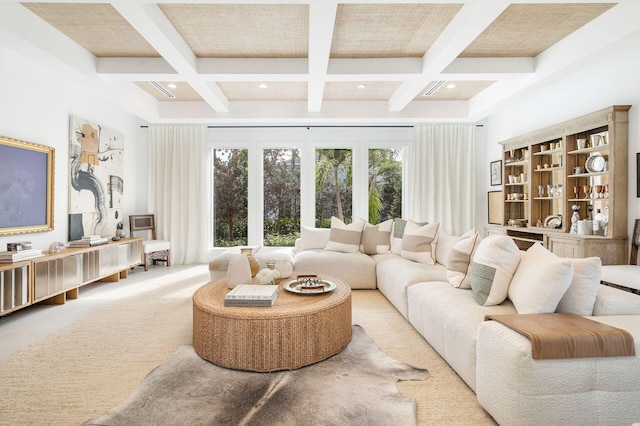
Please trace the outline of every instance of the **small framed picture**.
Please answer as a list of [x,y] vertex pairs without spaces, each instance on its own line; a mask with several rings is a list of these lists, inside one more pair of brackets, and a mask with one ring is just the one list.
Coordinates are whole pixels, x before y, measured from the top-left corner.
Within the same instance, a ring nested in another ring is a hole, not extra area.
[[502,160],[498,160],[490,163],[490,174],[491,186],[495,186],[503,184],[502,183]]
[[502,191],[488,191],[488,223],[491,224],[503,225],[504,207],[502,195]]
[[640,153],[638,153],[636,154],[637,166],[637,198],[640,198]]

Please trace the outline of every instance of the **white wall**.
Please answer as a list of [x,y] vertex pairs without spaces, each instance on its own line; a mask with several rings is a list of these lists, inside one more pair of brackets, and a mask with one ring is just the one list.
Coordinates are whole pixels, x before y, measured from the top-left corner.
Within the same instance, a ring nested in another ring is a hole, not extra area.
[[0,237],[0,251],[6,249],[6,242],[31,240],[35,248],[46,249],[53,241],[68,241],[68,187],[69,115],[76,115],[122,133],[125,141],[124,186],[125,219],[131,211],[131,206],[137,206],[136,200],[139,189],[136,184],[137,170],[136,140],[138,125],[134,116],[119,109],[102,103],[83,83],[82,79],[72,79],[67,76],[54,75],[48,70],[0,46],[0,135],[12,138],[54,147],[55,151],[54,231]]
[[[633,105],[629,111],[628,206],[629,236],[631,234],[634,220],[640,217],[640,198],[636,198],[636,153],[640,151],[640,42],[635,45],[628,45],[593,65],[587,65],[580,71],[537,92],[529,94],[515,102],[502,106],[500,110],[489,116],[486,121],[488,158],[485,167],[488,171],[490,161],[500,159],[501,147],[497,142],[586,114],[613,105]],[[484,191],[494,190],[500,187],[490,187],[486,185]]]

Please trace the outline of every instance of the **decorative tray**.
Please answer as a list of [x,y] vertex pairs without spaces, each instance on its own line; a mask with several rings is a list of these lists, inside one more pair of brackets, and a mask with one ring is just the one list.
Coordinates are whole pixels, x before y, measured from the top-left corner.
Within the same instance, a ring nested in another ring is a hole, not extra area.
[[300,294],[321,294],[330,292],[336,289],[336,285],[334,282],[317,278],[304,278],[298,277],[297,279],[288,281],[282,285],[284,289],[290,292]]

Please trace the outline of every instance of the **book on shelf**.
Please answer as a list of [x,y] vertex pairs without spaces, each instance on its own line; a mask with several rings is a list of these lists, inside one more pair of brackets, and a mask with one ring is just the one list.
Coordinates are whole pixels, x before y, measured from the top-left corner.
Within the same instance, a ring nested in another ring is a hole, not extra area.
[[20,251],[32,249],[32,245],[30,241],[21,241],[23,242],[19,242],[7,243],[7,251]]
[[225,297],[224,306],[272,306],[277,298],[278,292],[278,286],[273,285],[240,284],[233,288]]
[[27,250],[13,251],[4,251],[0,252],[0,263],[7,263],[14,262],[31,259],[44,256],[44,255],[41,249],[25,249]]

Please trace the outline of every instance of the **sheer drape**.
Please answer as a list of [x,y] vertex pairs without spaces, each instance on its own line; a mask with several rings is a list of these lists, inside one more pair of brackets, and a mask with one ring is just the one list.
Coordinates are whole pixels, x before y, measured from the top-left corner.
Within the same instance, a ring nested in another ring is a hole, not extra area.
[[474,227],[476,222],[475,183],[475,142],[475,125],[434,125],[432,126],[415,126],[414,131],[414,144],[415,154],[412,158],[410,180],[409,213],[408,217],[416,221],[440,222],[445,231],[454,235],[459,235]]
[[150,126],[149,175],[149,196],[148,203],[149,211],[156,215],[157,238],[171,241],[172,262],[176,264],[201,263],[206,261],[207,245],[207,218],[209,210],[207,191],[206,158],[206,148],[207,126]]

